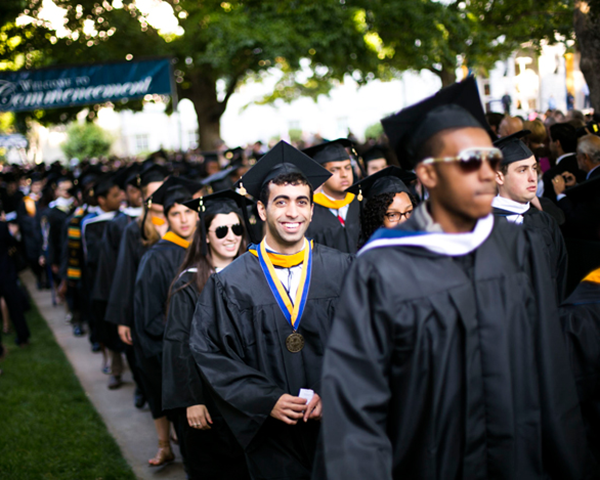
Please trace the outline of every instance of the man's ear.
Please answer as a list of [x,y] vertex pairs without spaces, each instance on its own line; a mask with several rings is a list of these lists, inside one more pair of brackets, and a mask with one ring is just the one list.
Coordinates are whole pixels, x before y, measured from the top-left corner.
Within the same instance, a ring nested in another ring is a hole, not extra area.
[[439,180],[438,172],[433,164],[426,164],[420,163],[415,167],[415,172],[419,180],[424,187],[430,190],[436,187]]
[[497,171],[496,174],[496,182],[498,186],[503,186],[505,182],[505,178],[503,173],[499,171]]
[[259,200],[257,203],[257,209],[259,216],[263,222],[266,222],[267,217],[266,214],[266,208],[264,204]]

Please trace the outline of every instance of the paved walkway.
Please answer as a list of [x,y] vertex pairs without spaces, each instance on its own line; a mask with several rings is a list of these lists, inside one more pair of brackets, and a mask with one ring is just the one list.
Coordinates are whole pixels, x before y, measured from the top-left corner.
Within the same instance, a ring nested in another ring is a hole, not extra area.
[[157,439],[151,414],[147,407],[140,411],[133,404],[134,384],[128,369],[123,376],[125,383],[119,390],[108,390],[107,385],[109,377],[101,372],[102,356],[91,352],[89,340],[85,337],[73,337],[71,326],[65,320],[65,310],[63,306],[53,306],[49,290],[38,291],[35,285],[35,279],[32,273],[27,270],[21,276],[38,308],[52,330],[58,343],[66,354],[87,395],[97,410],[120,447],[124,457],[131,466],[138,479],[163,479],[182,480],[186,478],[179,450],[175,447],[176,462],[160,468],[150,468],[147,462],[157,451]]

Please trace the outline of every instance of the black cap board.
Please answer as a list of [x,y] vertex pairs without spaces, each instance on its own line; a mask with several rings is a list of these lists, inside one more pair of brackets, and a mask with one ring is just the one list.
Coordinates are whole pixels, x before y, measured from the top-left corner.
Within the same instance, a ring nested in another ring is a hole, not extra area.
[[389,166],[357,182],[347,189],[346,192],[355,194],[361,202],[363,197],[368,200],[378,195],[386,193],[400,193],[404,192],[410,195],[410,191],[406,184],[411,182],[417,178],[415,174],[404,170],[395,166]]
[[487,124],[474,77],[470,77],[465,80],[442,89],[432,96],[395,114],[381,120],[385,132],[390,140],[390,144],[403,168],[410,170],[422,159],[418,157],[418,151],[424,142],[440,131],[453,128],[475,127],[487,129]]
[[161,182],[165,179],[168,174],[167,168],[157,164],[147,164],[142,166],[142,169],[134,176],[128,178],[128,183],[139,188],[142,188],[146,186],[150,183],[157,182]]
[[129,182],[131,185],[138,187],[134,181],[137,175],[141,169],[141,164],[135,163],[128,167],[120,170],[115,174],[115,182],[120,188],[124,190]]
[[245,198],[242,196],[231,190],[225,190],[218,192],[184,202],[184,205],[193,210],[204,213],[206,215],[228,214],[233,212],[241,216],[242,216],[242,211],[245,205]]
[[321,144],[304,149],[303,152],[321,165],[329,162],[333,162],[349,160],[350,156],[345,147],[352,147],[353,143],[349,140],[344,138],[334,140],[322,143]]
[[381,145],[374,145],[362,154],[362,157],[365,163],[367,163],[370,161],[381,159],[386,159],[385,151],[385,147]]
[[231,190],[224,190],[219,192],[184,202],[187,207],[198,212],[200,217],[201,239],[201,254],[206,255],[208,251],[206,239],[207,234],[207,230],[205,222],[205,215],[211,215],[235,213],[243,219],[246,226],[246,231],[249,232],[249,225],[246,206],[246,201],[245,197]]
[[522,130],[501,138],[494,142],[494,145],[502,151],[503,157],[500,165],[508,165],[515,162],[528,159],[534,155],[527,145],[520,140],[522,138],[530,134],[531,130]]
[[284,141],[281,141],[268,152],[242,177],[238,183],[240,190],[244,189],[257,200],[263,187],[263,186],[273,179],[281,174],[292,173],[299,173],[303,174],[314,189],[316,189],[331,177],[331,173],[324,168],[308,156],[295,148]]
[[194,194],[202,188],[202,184],[187,179],[182,177],[177,177],[171,176],[159,187],[147,201],[148,202],[156,203],[162,205],[166,215],[175,203],[183,204],[186,201],[190,200]]

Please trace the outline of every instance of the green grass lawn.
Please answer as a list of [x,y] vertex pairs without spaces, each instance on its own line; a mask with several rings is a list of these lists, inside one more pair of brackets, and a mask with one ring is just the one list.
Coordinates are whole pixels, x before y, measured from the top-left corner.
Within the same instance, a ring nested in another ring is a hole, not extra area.
[[47,324],[34,305],[26,317],[32,334],[32,345],[24,350],[14,346],[14,335],[3,335],[3,344],[10,352],[0,366],[5,371],[0,377],[0,479],[14,480],[27,479],[74,479],[135,479],[133,472],[124,459],[116,442],[108,432],[102,419],[87,397],[64,353],[56,342]]

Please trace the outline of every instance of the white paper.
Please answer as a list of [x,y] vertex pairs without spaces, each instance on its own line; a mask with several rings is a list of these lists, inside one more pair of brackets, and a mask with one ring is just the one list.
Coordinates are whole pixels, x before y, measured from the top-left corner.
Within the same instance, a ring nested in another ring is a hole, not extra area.
[[308,405],[312,399],[314,395],[314,390],[310,389],[305,389],[301,388],[298,396],[301,398],[306,399]]

